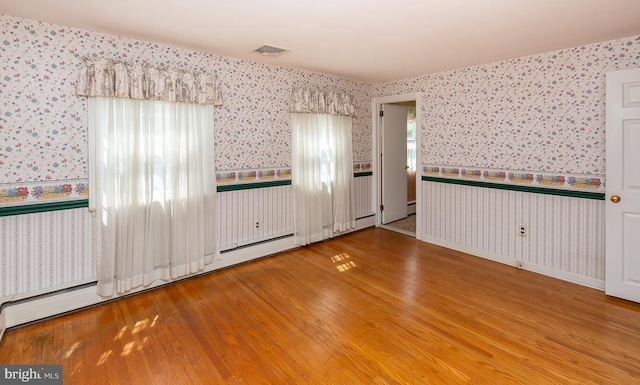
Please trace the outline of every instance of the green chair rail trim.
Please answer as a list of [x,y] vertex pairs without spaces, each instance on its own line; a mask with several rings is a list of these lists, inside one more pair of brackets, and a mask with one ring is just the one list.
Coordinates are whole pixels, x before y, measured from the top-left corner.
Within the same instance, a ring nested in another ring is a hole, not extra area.
[[217,186],[217,192],[226,192],[243,190],[252,189],[273,187],[291,185],[292,181],[289,179],[284,180],[279,180],[264,182],[237,184],[221,185]]
[[368,172],[358,172],[354,173],[354,177],[359,177],[372,176],[373,174],[374,173],[370,171]]
[[605,194],[592,192],[554,189],[530,186],[492,183],[477,181],[458,179],[441,178],[437,177],[422,176],[422,181],[453,184],[496,189],[505,190],[551,195],[600,200],[605,200]]
[[19,215],[43,212],[81,208],[88,208],[88,199],[83,199],[81,200],[76,200],[57,202],[42,203],[22,205],[16,206],[0,207],[0,217],[5,216]]

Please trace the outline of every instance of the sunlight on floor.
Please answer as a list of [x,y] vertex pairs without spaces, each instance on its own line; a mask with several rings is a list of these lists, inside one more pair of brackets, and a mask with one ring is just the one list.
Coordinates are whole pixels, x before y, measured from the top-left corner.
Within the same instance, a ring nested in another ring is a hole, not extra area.
[[131,334],[135,334],[145,329],[150,320],[146,319],[144,320],[138,321],[135,325],[133,330],[131,333]]
[[122,337],[127,329],[127,326],[124,326],[120,331],[114,338],[114,341],[122,338]]
[[100,366],[104,364],[108,358],[112,353],[112,350],[111,350],[104,352],[99,360],[97,364],[97,366]]
[[65,354],[64,357],[66,359],[70,357],[74,352],[81,344],[80,342],[75,342]]
[[347,254],[345,253],[341,253],[331,257],[332,262],[336,263],[350,258],[351,257]]
[[353,262],[351,261],[337,266],[335,267],[339,270],[337,271],[343,272],[351,269],[357,266],[356,265],[354,262]]
[[345,261],[351,257],[347,254],[345,253],[341,253],[331,257],[332,262],[336,263],[343,262],[335,267],[339,270],[337,271],[343,272],[351,269],[355,267],[357,267],[356,266],[355,262],[351,261]]
[[[159,319],[159,315],[156,315],[151,322],[149,318],[147,318],[136,322],[130,332],[130,337],[133,338],[133,336],[142,332],[146,329],[155,327]],[[140,337],[136,338],[139,341],[131,341],[125,344],[120,354],[120,357],[128,356],[133,350],[141,351],[149,339],[150,337],[146,336],[140,340]],[[103,365],[114,353],[112,349],[104,352],[98,361],[97,366]],[[125,339],[125,333],[129,330],[129,326],[123,326],[112,340],[115,341]],[[80,343],[76,343],[66,354],[70,356]]]

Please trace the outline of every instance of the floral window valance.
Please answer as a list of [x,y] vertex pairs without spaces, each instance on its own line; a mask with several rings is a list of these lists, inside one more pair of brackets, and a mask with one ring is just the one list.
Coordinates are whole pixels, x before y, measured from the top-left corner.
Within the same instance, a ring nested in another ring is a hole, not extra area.
[[290,112],[295,113],[312,113],[351,116],[355,116],[355,108],[349,95],[332,91],[324,92],[316,90],[312,90],[301,88],[297,88],[292,90],[291,101],[291,108]]
[[131,63],[110,59],[86,57],[82,58],[84,64],[81,69],[76,87],[76,94],[84,96],[101,96],[125,98],[142,99],[204,104],[222,105],[222,96],[217,85],[217,75],[154,66],[149,64]]

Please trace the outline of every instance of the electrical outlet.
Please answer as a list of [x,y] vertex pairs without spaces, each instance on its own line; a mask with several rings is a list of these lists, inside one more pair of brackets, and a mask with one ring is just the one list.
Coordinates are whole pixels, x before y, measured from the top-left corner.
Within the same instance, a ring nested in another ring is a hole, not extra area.
[[257,229],[261,228],[260,227],[260,223],[258,222],[256,222],[255,227]]
[[519,235],[525,237],[527,235],[527,231],[525,226],[524,225],[520,225],[518,231],[519,231]]

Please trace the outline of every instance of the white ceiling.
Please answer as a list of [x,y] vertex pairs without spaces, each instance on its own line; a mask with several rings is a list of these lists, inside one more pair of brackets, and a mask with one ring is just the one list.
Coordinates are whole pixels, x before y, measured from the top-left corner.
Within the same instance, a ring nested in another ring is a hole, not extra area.
[[[0,0],[0,13],[192,49],[247,60],[326,73],[368,82],[382,82],[496,61],[640,34],[640,0],[307,0]],[[260,56],[250,52],[264,44],[286,48],[292,52],[276,58]]]

